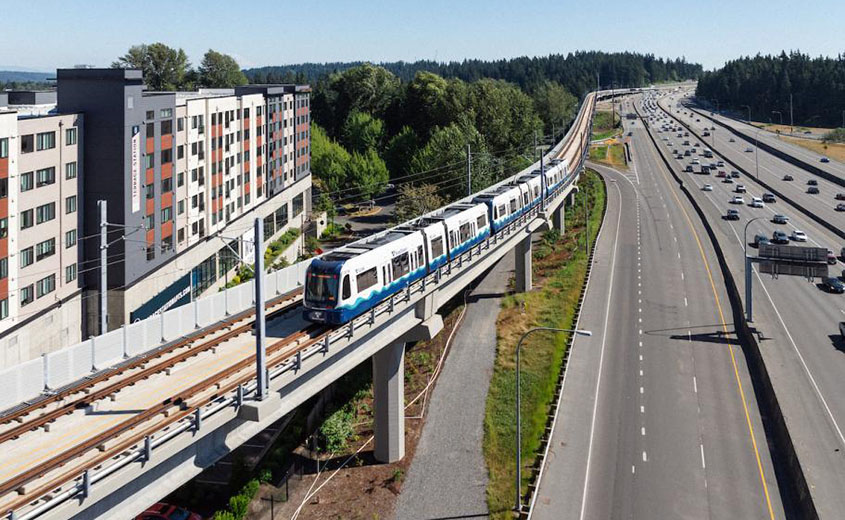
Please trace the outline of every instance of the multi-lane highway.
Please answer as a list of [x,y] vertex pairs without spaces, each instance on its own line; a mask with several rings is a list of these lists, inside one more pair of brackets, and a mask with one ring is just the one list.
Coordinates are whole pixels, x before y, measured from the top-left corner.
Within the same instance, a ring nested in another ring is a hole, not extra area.
[[[761,339],[759,344],[820,518],[840,518],[845,506],[845,460],[842,455],[845,450],[845,401],[841,397],[842,382],[845,375],[845,346],[837,328],[838,322],[845,320],[845,300],[842,295],[826,293],[818,284],[799,277],[782,276],[776,279],[755,272],[753,277],[754,289],[754,327]],[[725,253],[735,280],[741,285],[744,277],[743,249],[756,233],[770,235],[778,229],[790,234],[797,229],[807,232],[808,242],[799,244],[823,247],[839,252],[842,242],[835,234],[781,200],[758,209],[748,206],[751,197],[761,197],[764,190],[744,174],[730,185],[713,175],[680,173],[705,212]],[[792,185],[804,188],[811,175],[759,150],[760,176],[776,180],[779,189]],[[720,153],[746,167],[755,154],[743,152],[748,143],[731,143],[726,131],[717,126],[714,149],[718,161]],[[819,178],[820,195],[810,195],[796,189],[789,193],[800,203],[821,213],[832,205],[832,188]],[[690,159],[676,160],[671,153],[672,147],[653,129],[664,154],[679,173]],[[735,195],[737,182],[746,185],[745,205],[730,204],[729,199]],[[728,221],[721,218],[731,206],[739,211],[739,220]],[[772,222],[774,214],[782,214],[791,218],[788,224],[780,225]],[[840,213],[824,213],[841,227],[845,223]],[[843,266],[841,262],[830,266],[830,274],[838,277]],[[791,172],[796,181],[779,181],[786,171]],[[676,99],[671,99],[658,105],[675,107]],[[656,118],[664,117],[660,108],[652,108]],[[669,140],[677,141],[677,132],[673,131]],[[754,248],[748,245],[749,254],[755,255]],[[709,184],[713,191],[705,191],[704,184]],[[748,237],[742,236],[747,223]]]
[[591,338],[577,338],[571,355],[556,427],[531,516],[538,519],[565,518],[784,518],[784,510],[747,368],[734,334],[728,300],[715,255],[700,224],[662,164],[639,123],[630,126],[634,168],[625,174],[596,166],[608,183],[608,208],[583,309],[581,327],[597,331]]

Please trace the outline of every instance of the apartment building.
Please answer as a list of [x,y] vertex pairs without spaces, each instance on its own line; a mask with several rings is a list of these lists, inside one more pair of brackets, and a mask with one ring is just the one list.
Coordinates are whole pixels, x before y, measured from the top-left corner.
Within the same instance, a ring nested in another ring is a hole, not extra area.
[[[264,218],[269,240],[292,225],[303,225],[310,210],[310,88],[302,85],[253,85],[229,89],[205,89],[194,92],[152,92],[144,90],[141,71],[119,69],[59,69],[58,74],[58,112],[84,113],[86,139],[84,147],[83,229],[86,236],[99,233],[98,200],[107,201],[109,229],[108,310],[109,328],[147,317],[216,289],[248,247],[254,218]],[[97,333],[98,312],[96,298],[84,298],[85,334]],[[99,245],[93,239],[82,245],[82,257],[85,262],[99,257]],[[86,295],[99,291],[99,276],[93,271],[83,278]]]
[[83,118],[81,114],[50,114],[50,96],[44,93],[30,96],[14,93],[11,101],[37,103],[33,105],[10,104],[0,110],[0,339],[0,366],[17,363],[81,339],[81,290],[79,285],[80,199],[82,176]]

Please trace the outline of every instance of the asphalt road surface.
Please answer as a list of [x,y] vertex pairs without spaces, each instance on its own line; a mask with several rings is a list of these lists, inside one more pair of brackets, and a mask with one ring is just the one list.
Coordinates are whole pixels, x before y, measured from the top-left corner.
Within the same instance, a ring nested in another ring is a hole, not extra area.
[[581,327],[594,331],[593,337],[577,339],[572,353],[555,432],[532,514],[535,519],[680,518],[782,518],[784,514],[757,406],[740,347],[735,343],[729,305],[715,256],[700,223],[672,183],[639,125],[631,126],[635,169],[624,174],[598,167],[608,182],[608,210],[583,311]]
[[[800,277],[782,276],[776,279],[755,272],[753,276],[754,292],[754,322],[762,352],[820,518],[842,518],[845,507],[845,435],[845,401],[841,396],[845,374],[845,345],[836,325],[845,319],[845,300],[842,295],[825,293],[817,284]],[[808,242],[798,244],[829,248],[838,253],[842,242],[836,236],[782,201],[759,208],[749,208],[747,203],[752,196],[761,196],[762,190],[750,180],[740,180],[747,188],[746,205],[732,205],[727,202],[736,184],[724,184],[717,177],[683,173],[708,217],[725,252],[735,279],[741,288],[744,278],[743,249],[756,233],[770,235],[777,228],[791,234],[796,228],[807,232]],[[739,210],[740,221],[726,221],[721,218],[729,206]],[[791,221],[785,225],[774,224],[771,220],[775,212],[789,216]],[[829,267],[830,275],[839,275],[843,267],[841,261]],[[704,184],[710,184],[714,191],[703,191]],[[749,255],[756,256],[756,250],[749,244]],[[679,168],[685,163],[669,159]],[[760,150],[761,164],[767,154]],[[746,223],[748,227],[747,238],[743,236]]]

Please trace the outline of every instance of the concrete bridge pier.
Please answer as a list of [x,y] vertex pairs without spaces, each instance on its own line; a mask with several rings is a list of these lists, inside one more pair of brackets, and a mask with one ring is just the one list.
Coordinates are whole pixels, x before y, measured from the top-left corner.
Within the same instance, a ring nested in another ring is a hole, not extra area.
[[517,292],[526,292],[531,290],[532,284],[532,235],[528,232],[524,239],[518,243],[515,249],[516,260],[515,265],[515,287]]
[[403,338],[390,344],[379,351],[372,357],[373,365],[374,453],[375,459],[381,462],[388,463],[395,462],[402,459],[405,453],[404,430],[404,358],[405,342]]
[[559,231],[561,235],[565,233],[565,209],[566,205],[564,200],[559,206],[553,213],[553,228]]

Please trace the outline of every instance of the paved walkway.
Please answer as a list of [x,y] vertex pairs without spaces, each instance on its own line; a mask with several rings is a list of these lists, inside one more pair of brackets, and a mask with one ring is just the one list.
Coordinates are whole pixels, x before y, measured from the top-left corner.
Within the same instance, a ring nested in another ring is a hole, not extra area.
[[487,471],[482,451],[483,427],[486,398],[494,364],[496,341],[496,320],[499,313],[500,301],[513,271],[514,258],[512,253],[504,257],[482,280],[468,298],[468,306],[460,329],[456,332],[451,349],[432,395],[428,414],[415,455],[396,507],[396,518],[400,520],[411,519],[480,518],[488,516],[486,499]]

